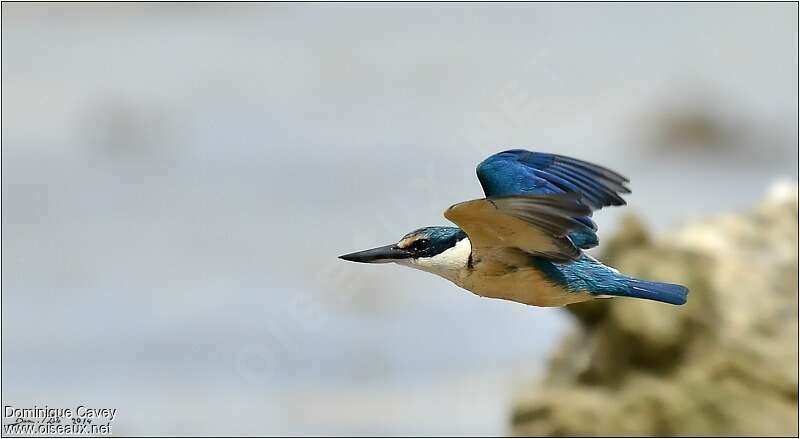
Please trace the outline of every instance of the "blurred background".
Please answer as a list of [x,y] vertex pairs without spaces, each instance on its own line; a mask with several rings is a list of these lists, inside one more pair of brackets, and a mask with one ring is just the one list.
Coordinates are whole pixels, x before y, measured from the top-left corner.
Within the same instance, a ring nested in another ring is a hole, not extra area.
[[657,233],[718,211],[739,211],[756,202],[774,179],[797,176],[798,21],[796,4],[631,4],[257,4],[49,4],[3,3],[2,14],[2,404],[118,407],[113,432],[128,435],[507,435],[514,389],[537,378],[574,317],[562,311],[478,298],[437,277],[394,266],[365,266],[338,261],[337,255],[394,241],[413,228],[446,223],[441,212],[453,203],[482,196],[473,168],[491,153],[514,147],[566,154],[608,166],[632,179],[628,208],[598,212],[601,242],[617,229],[623,213],[634,212]]

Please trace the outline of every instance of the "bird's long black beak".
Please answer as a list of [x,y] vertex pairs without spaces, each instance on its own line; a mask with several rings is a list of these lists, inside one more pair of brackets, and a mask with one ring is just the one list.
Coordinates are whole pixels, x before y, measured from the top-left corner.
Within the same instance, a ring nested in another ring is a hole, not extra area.
[[412,256],[411,252],[405,250],[397,247],[395,244],[385,246],[339,256],[340,259],[354,262],[367,263],[387,263],[396,261],[396,260],[409,258]]

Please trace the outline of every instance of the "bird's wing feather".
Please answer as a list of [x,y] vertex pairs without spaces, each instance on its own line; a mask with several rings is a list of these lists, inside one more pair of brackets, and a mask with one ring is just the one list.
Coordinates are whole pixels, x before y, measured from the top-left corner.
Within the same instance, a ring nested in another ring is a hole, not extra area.
[[497,248],[518,248],[528,253],[544,257],[554,261],[563,262],[576,259],[580,256],[580,251],[568,237],[569,231],[587,229],[586,225],[574,218],[586,215],[590,212],[590,208],[581,202],[578,194],[571,193],[532,196],[523,195],[492,197],[463,202],[450,207],[443,216],[460,226],[468,235],[475,255],[479,258]]
[[[626,204],[620,195],[630,193],[626,185],[628,178],[606,168],[584,161],[560,155],[516,149],[498,153],[491,156],[477,166],[477,175],[487,197],[525,194],[538,195],[574,192],[580,194],[583,202],[593,211],[609,205],[622,205]],[[574,232],[569,236],[577,246],[583,248],[589,248],[597,246],[596,225],[592,220],[591,213],[575,218],[592,230]]]
[[583,196],[582,201],[594,211],[606,206],[626,204],[619,194],[631,193],[626,186],[627,178],[604,167],[580,160],[560,155],[516,149],[494,154],[478,165],[477,174],[486,197],[523,194],[538,195],[553,193],[576,192]]

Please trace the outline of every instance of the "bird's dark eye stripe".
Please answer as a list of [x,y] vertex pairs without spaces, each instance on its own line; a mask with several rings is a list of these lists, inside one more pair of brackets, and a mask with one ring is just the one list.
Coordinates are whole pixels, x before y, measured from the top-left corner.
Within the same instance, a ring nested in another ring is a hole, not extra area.
[[427,239],[420,239],[416,241],[412,244],[412,248],[419,249],[420,249],[424,248],[428,246],[430,241]]

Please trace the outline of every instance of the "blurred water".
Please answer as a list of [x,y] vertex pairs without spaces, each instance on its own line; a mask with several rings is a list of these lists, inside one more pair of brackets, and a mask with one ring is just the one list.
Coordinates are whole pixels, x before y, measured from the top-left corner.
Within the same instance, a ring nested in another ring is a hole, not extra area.
[[455,202],[481,196],[473,166],[502,147],[524,147],[573,155],[606,165],[632,178],[629,207],[597,214],[602,236],[608,236],[624,211],[634,211],[659,230],[689,218],[750,205],[774,178],[797,175],[797,10],[794,4],[104,4],[10,4],[2,5],[2,227],[2,366],[3,404],[93,404],[120,408],[114,431],[125,434],[354,434],[504,434],[513,389],[533,379],[568,322],[561,311],[477,298],[437,278],[397,267],[350,265],[336,259],[339,254],[392,241],[418,226],[446,223],[440,212]]

